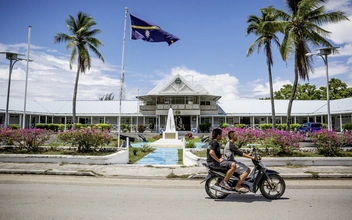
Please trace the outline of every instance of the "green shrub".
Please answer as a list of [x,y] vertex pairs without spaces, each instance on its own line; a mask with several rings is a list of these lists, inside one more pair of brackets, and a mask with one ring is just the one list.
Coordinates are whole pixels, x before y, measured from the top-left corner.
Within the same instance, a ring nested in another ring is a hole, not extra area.
[[150,130],[154,130],[155,125],[153,124],[155,123],[149,123],[148,127]]
[[19,129],[22,127],[20,125],[10,124],[9,123],[8,128],[13,129]]
[[238,128],[245,128],[246,126],[246,124],[236,124],[235,127]]
[[127,124],[121,124],[120,126],[120,130],[123,132],[130,132],[131,129],[129,125]]
[[283,124],[276,124],[276,128],[279,130],[287,130],[287,124],[285,123]]
[[48,130],[57,131],[61,129],[59,128],[63,128],[60,130],[63,130],[64,125],[60,124],[51,124],[37,123],[36,125],[35,123],[35,128],[44,129]]
[[199,130],[203,132],[209,132],[211,125],[211,123],[207,122],[208,123],[199,124]]
[[260,129],[264,130],[269,129],[273,128],[272,127],[272,124],[260,124]]
[[99,123],[99,124],[94,125],[98,127],[98,129],[100,129],[102,131],[106,130],[110,130],[112,127],[112,125],[110,124]]
[[220,126],[220,128],[225,128],[229,127],[229,124],[227,123],[222,123]]
[[133,155],[136,156],[137,156],[138,148],[133,148]]
[[139,133],[143,133],[145,131],[146,127],[147,126],[141,124],[139,125],[138,126],[138,131]]
[[348,124],[346,124],[342,125],[342,129],[345,131],[352,131],[352,123]]
[[187,142],[185,147],[188,148],[195,148],[196,145],[195,145],[194,141],[191,140]]
[[290,126],[291,130],[296,131],[299,126],[300,128],[300,124],[296,123],[295,124],[291,124]]
[[153,149],[149,144],[145,144],[140,148],[141,152],[148,153],[153,151]]

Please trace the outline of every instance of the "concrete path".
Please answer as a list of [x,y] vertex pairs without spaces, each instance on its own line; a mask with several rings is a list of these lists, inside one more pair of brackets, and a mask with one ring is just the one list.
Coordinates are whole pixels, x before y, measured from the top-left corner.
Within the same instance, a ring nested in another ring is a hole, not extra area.
[[156,150],[152,152],[138,161],[137,162],[136,164],[143,165],[177,165],[178,159],[178,150],[175,148],[156,148]]

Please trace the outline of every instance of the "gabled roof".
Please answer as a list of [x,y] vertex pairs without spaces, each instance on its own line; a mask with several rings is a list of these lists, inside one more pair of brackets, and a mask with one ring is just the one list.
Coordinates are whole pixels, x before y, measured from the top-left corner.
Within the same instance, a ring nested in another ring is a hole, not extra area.
[[216,101],[222,97],[220,96],[215,96],[210,93],[200,85],[196,85],[195,87],[192,85],[184,78],[180,75],[178,74],[174,76],[165,84],[162,84],[162,83],[153,88],[150,92],[145,95],[139,97],[143,97],[144,101],[145,100],[149,99],[146,97],[151,96],[173,95],[177,95],[198,96],[210,96]]
[[[176,94],[195,95],[199,95],[197,91],[193,88],[193,86],[188,83],[181,75],[178,74],[174,76],[165,84],[160,84],[158,85],[147,94],[147,96],[150,95],[169,95]],[[179,83],[176,83],[176,80],[180,80]]]

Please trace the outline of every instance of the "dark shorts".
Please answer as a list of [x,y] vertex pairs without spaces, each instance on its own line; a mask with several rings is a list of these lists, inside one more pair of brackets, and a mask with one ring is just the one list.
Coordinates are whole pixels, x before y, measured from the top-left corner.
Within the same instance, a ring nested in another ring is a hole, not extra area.
[[244,164],[240,162],[236,162],[236,169],[235,173],[238,173],[240,175],[244,173],[249,169],[248,166],[247,166]]
[[225,160],[221,162],[220,165],[221,167],[225,167],[229,169],[231,168],[232,163],[235,163],[233,161],[229,161]]

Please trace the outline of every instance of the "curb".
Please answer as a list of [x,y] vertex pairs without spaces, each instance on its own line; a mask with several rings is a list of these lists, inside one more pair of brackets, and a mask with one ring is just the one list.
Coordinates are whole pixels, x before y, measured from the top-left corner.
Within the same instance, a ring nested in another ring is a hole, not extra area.
[[81,176],[96,176],[96,174],[90,171],[81,171],[83,172],[77,171],[64,171],[46,170],[32,170],[14,169],[0,169],[0,174],[25,174],[44,175],[62,175]]

